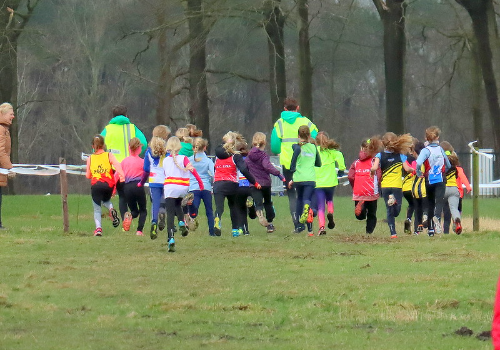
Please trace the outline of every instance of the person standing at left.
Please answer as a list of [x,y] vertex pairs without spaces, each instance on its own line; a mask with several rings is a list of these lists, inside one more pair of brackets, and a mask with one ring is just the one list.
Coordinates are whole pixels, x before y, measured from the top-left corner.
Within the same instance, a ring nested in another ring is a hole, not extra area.
[[[9,128],[15,116],[12,104],[4,103],[0,105],[0,168],[7,169],[11,169],[13,166],[10,159],[11,145],[11,140]],[[0,175],[0,229],[4,229],[1,218],[2,192],[1,188],[7,186],[7,178],[11,178],[15,176],[15,173],[9,173],[9,175]]]
[[[132,138],[137,137],[140,141],[142,146],[141,147],[140,157],[143,158],[147,148],[147,142],[146,138],[140,129],[131,122],[127,116],[127,107],[120,105],[116,105],[112,110],[113,117],[101,133],[105,140],[108,152],[114,155],[117,161],[121,163],[124,159],[130,155],[129,147],[129,143]],[[128,211],[127,202],[124,192],[124,183],[118,182],[116,185],[116,190],[119,197],[119,209],[122,221],[124,218],[124,214]]]

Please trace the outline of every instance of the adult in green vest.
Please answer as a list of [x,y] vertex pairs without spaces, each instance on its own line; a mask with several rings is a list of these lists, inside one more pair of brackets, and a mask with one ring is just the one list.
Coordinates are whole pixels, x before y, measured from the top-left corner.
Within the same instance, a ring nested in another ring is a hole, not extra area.
[[[286,98],[284,102],[284,111],[281,113],[281,117],[275,122],[271,137],[271,151],[276,154],[280,154],[280,162],[287,184],[292,180],[293,174],[290,169],[293,152],[292,145],[298,143],[298,130],[303,125],[309,126],[311,137],[315,139],[318,132],[316,125],[311,122],[307,117],[302,116],[299,112],[300,107],[296,99],[290,98]],[[295,232],[299,232],[305,229],[304,225],[299,223],[298,216],[296,212],[297,200],[297,196],[295,186],[290,187],[292,188],[286,190],[289,201],[289,208],[295,227]]]
[[[127,107],[120,105],[116,105],[112,110],[113,117],[101,133],[105,140],[106,147],[108,152],[112,153],[119,162],[123,161],[126,157],[130,155],[129,144],[130,139],[136,137],[140,140],[142,147],[140,156],[143,157],[147,148],[147,142],[146,138],[140,129],[132,123],[126,115],[127,113]],[[116,187],[119,198],[119,208],[122,220],[124,219],[124,214],[128,211],[127,206],[127,202],[124,194],[123,183],[117,182]]]

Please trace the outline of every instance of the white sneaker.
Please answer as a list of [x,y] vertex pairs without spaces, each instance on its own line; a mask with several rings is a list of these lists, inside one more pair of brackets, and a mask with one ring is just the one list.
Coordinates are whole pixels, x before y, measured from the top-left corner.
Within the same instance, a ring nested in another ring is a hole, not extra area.
[[439,218],[435,216],[434,215],[433,220],[435,233],[439,234],[442,233],[442,229]]

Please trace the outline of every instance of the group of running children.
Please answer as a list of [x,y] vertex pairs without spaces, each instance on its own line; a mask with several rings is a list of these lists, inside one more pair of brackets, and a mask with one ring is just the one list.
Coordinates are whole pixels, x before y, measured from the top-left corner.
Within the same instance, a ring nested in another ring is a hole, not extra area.
[[[318,216],[319,236],[326,234],[325,224],[329,229],[335,228],[333,198],[335,189],[346,168],[339,144],[323,131],[318,133],[314,141],[311,137],[309,127],[305,125],[298,129],[298,143],[293,145],[293,155],[290,169],[293,173],[293,180],[287,183],[279,168],[272,164],[266,150],[266,135],[260,132],[254,133],[251,148],[242,135],[231,131],[222,136],[223,143],[215,148],[215,163],[206,154],[208,144],[196,126],[189,124],[170,137],[170,129],[164,125],[156,126],[144,158],[139,157],[141,146],[139,139],[133,138],[129,141],[130,155],[119,163],[111,152],[105,152],[105,141],[101,135],[95,135],[92,144],[94,153],[87,159],[87,178],[91,179],[91,192],[94,208],[95,236],[102,236],[101,205],[107,208],[114,227],[119,227],[120,218],[111,201],[117,181],[123,182],[129,211],[123,215],[122,230],[129,231],[133,219],[138,218],[136,235],[142,236],[147,216],[147,200],[143,186],[148,182],[152,208],[150,238],[156,239],[159,231],[167,230],[169,252],[175,251],[174,233],[178,231],[184,236],[198,227],[197,217],[200,203],[204,203],[210,236],[221,236],[225,198],[228,202],[233,237],[249,234],[247,218],[257,219],[269,234],[275,231],[273,223],[275,216],[271,192],[271,175],[279,177],[287,188],[295,186],[297,194],[297,212],[300,216],[299,223],[306,225],[308,236],[314,236],[312,225],[314,217]],[[451,222],[456,233],[461,234],[461,199],[463,195],[462,183],[469,192],[471,187],[449,142],[439,142],[440,130],[436,126],[426,129],[426,144],[407,134],[399,136],[389,132],[381,138],[375,136],[362,141],[358,159],[352,163],[347,177],[352,187],[356,219],[366,221],[366,233],[371,235],[377,224],[377,201],[380,196],[384,199],[391,238],[397,238],[395,219],[399,215],[404,195],[409,204],[404,225],[404,233],[412,233],[412,216],[414,234],[420,234],[426,227],[429,237],[441,232],[448,233]],[[212,205],[212,193],[215,201],[215,214]],[[444,221],[441,225],[441,215],[444,209]]]

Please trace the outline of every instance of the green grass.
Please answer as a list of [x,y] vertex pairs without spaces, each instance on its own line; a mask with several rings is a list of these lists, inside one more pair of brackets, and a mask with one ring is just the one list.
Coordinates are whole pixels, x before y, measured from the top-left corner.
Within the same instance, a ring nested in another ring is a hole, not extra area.
[[[490,329],[493,303],[498,275],[500,236],[499,231],[466,232],[460,236],[452,234],[433,237],[400,235],[397,240],[390,240],[387,225],[381,221],[372,237],[364,236],[364,223],[354,220],[352,201],[347,198],[335,198],[337,227],[322,238],[291,234],[287,198],[276,198],[275,204],[278,214],[275,234],[268,234],[255,221],[251,222],[249,237],[230,238],[228,212],[224,213],[222,238],[209,238],[203,218],[198,230],[185,238],[177,237],[177,253],[167,253],[165,233],[155,241],[113,228],[109,220],[105,220],[102,238],[93,237],[91,196],[70,196],[70,234],[62,233],[61,199],[56,196],[4,196],[3,221],[10,230],[0,231],[0,349],[401,349],[491,349],[491,342],[455,335],[454,331],[465,325],[476,333]],[[485,217],[498,218],[498,199],[481,200],[481,212]],[[471,213],[471,203],[466,201],[463,212],[466,216]],[[379,219],[384,217],[386,209],[379,205]]]

